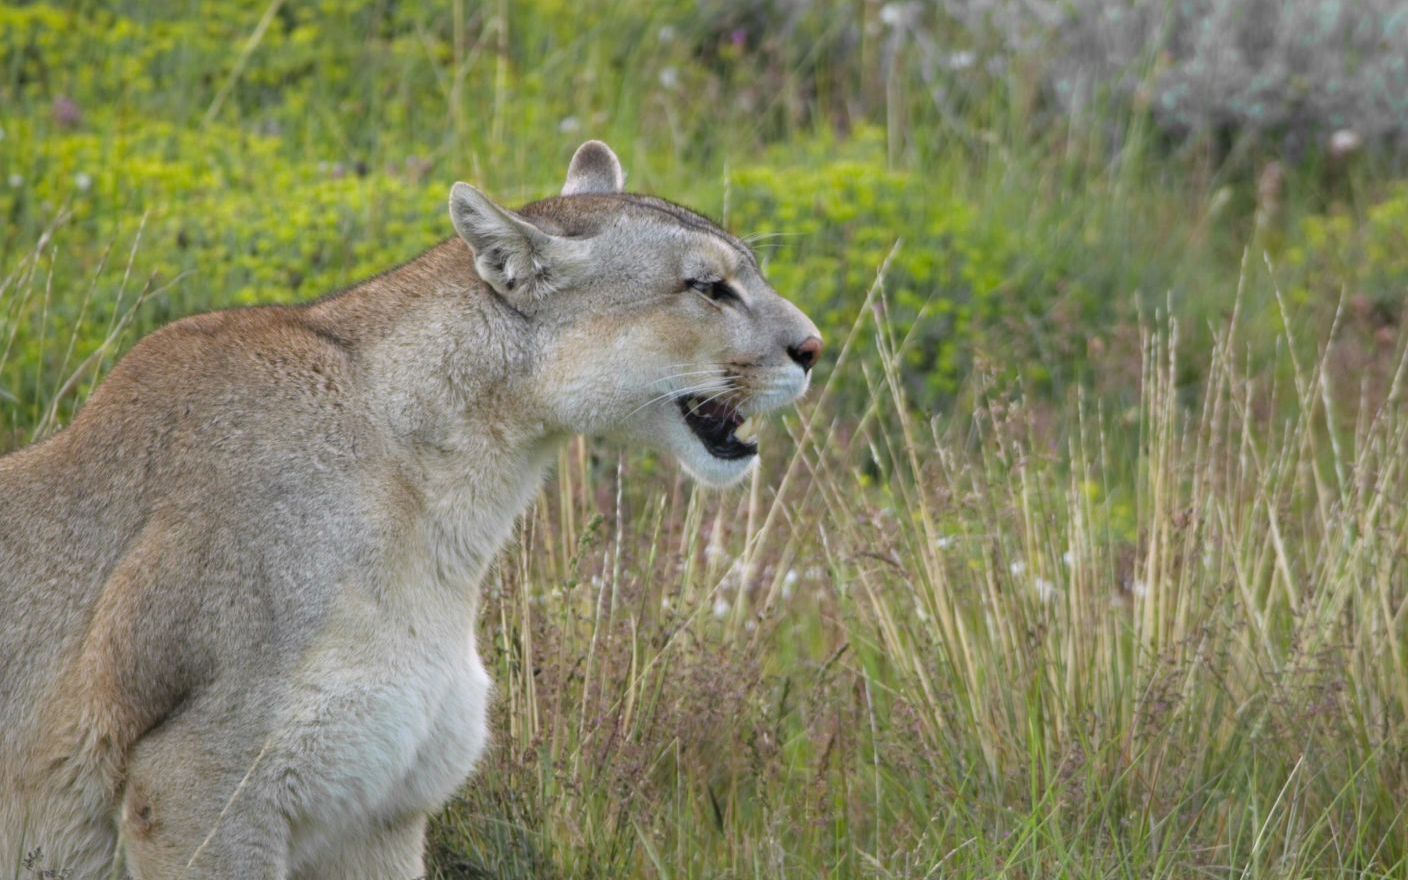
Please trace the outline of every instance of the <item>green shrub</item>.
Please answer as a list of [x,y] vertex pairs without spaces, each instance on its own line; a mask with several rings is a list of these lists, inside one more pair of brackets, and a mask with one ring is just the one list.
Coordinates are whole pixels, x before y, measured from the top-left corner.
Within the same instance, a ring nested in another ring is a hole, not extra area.
[[[898,340],[905,340],[906,388],[915,404],[930,409],[951,400],[973,371],[1041,393],[1057,391],[1085,370],[1088,340],[1135,316],[1140,291],[1166,291],[1180,277],[1174,242],[1161,235],[1159,206],[1151,201],[1136,218],[1099,196],[1114,185],[1106,181],[1050,182],[1022,168],[1003,168],[999,187],[961,179],[963,164],[955,162],[943,173],[892,169],[886,164],[884,136],[874,129],[860,129],[842,144],[825,137],[789,144],[786,158],[776,153],[766,163],[742,168],[733,177],[731,227],[743,234],[756,233],[774,285],[813,314],[832,342],[840,342],[891,247],[901,245],[886,275],[881,305]],[[861,353],[874,343],[861,339]]]
[[1404,294],[1408,287],[1408,184],[1397,183],[1358,217],[1343,207],[1303,217],[1282,257],[1288,268],[1298,274],[1299,285],[1294,291],[1297,304],[1317,304],[1323,319],[1326,306],[1333,308],[1342,290],[1358,301],[1358,308],[1373,308],[1386,323],[1397,323],[1402,315]]
[[892,246],[901,244],[886,277],[883,305],[900,336],[912,336],[906,357],[916,386],[910,389],[924,403],[952,394],[972,364],[976,336],[1007,314],[1014,304],[1001,301],[1016,260],[1015,242],[1005,231],[983,221],[977,207],[961,198],[941,195],[915,181],[911,173],[887,170],[878,139],[863,137],[849,145],[842,156],[823,164],[765,165],[740,170],[732,179],[736,194],[731,225],[741,232],[760,234],[759,247],[772,255],[768,266],[771,283],[814,316],[827,338],[839,343]]

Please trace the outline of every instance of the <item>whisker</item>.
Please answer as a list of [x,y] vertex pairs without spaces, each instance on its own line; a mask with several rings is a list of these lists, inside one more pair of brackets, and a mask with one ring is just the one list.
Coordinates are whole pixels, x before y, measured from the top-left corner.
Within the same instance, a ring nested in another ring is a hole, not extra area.
[[707,404],[731,392],[738,390],[736,386],[722,389],[701,401],[699,405],[702,406]]
[[[684,388],[671,390],[652,398],[625,415],[623,419],[628,418],[643,409],[657,402],[668,399],[677,399],[681,397],[718,391],[718,387],[712,383],[702,383],[692,386],[688,386]],[[725,392],[731,389],[732,381],[726,383]]]
[[655,379],[652,384],[658,384],[661,382],[692,376],[707,375],[718,376],[719,370],[702,370],[700,371],[689,371],[672,374]]
[[679,371],[668,375],[692,375],[710,373],[718,374],[724,371],[719,367],[711,367],[703,369]]
[[718,364],[715,362],[680,362],[666,365],[660,368],[666,370],[681,368],[692,368],[696,367],[717,368]]
[[739,385],[736,380],[731,377],[723,377],[723,382],[721,386],[715,383],[697,383],[692,386],[668,391],[652,398],[628,413],[622,418],[628,418],[643,409],[662,400],[707,394],[712,395],[706,399],[711,401],[722,395],[738,390]]

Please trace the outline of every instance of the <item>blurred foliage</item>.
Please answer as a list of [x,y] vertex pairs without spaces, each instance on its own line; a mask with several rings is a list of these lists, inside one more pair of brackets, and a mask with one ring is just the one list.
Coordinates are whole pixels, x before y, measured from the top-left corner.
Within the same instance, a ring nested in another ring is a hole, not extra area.
[[[34,278],[61,295],[28,315],[31,323],[56,317],[74,329],[78,356],[92,353],[118,299],[99,290],[92,302],[62,292],[81,289],[110,246],[122,252],[142,229],[131,275],[167,293],[139,315],[138,332],[195,310],[314,297],[397,264],[449,232],[439,207],[453,176],[508,178],[491,170],[527,152],[559,154],[536,161],[525,197],[550,193],[565,153],[590,121],[553,106],[562,90],[545,90],[545,77],[558,53],[597,54],[603,44],[576,38],[549,9],[506,25],[521,35],[503,49],[506,63],[536,47],[543,63],[514,65],[501,83],[495,64],[471,63],[474,53],[489,53],[503,22],[482,7],[459,22],[467,45],[457,51],[444,14],[406,4],[327,3],[318,8],[219,3],[190,9],[186,17],[154,16],[150,7],[77,13],[43,5],[0,10],[10,103],[22,112],[6,121],[0,211],[9,220],[2,244],[7,263],[26,253],[57,214],[68,215],[62,258]],[[833,337],[842,334],[891,244],[904,237],[886,300],[903,331],[922,313],[926,318],[908,349],[918,403],[934,404],[955,391],[984,335],[1013,322],[1041,321],[1047,288],[1018,283],[1018,239],[1002,220],[959,192],[943,193],[887,160],[885,134],[864,124],[842,141],[824,130],[771,155],[755,150],[731,172],[734,229],[781,232],[771,269],[777,286],[815,314]],[[722,12],[690,33],[693,50],[660,70],[643,91],[673,93],[694,82],[706,93],[731,89],[737,106],[751,108],[774,57],[761,49],[749,76],[738,74],[751,32]],[[61,354],[40,331],[23,334],[0,369],[12,400],[37,401],[63,377],[55,376]],[[463,151],[443,78],[458,51],[467,91],[513,105],[496,135],[466,122]],[[637,150],[630,170],[670,181],[705,160],[688,151],[661,172],[649,146]],[[685,44],[684,33],[643,14],[650,48]],[[1004,363],[1045,377],[1040,351],[1028,350]],[[241,48],[268,9],[275,10],[252,53]],[[615,58],[587,78],[627,76]],[[38,404],[13,420],[32,425]],[[589,34],[595,11],[578,18]]]
[[[1,257],[12,267],[61,215],[63,251],[27,280],[59,295],[30,298],[27,311],[12,304],[7,324],[27,324],[0,367],[9,399],[33,404],[14,415],[12,428],[33,424],[69,353],[51,344],[37,322],[57,319],[72,331],[77,356],[92,354],[121,300],[111,292],[123,275],[162,293],[133,323],[138,333],[195,310],[315,297],[402,262],[450,232],[439,208],[455,176],[485,181],[510,200],[550,194],[570,146],[582,137],[628,128],[625,150],[634,179],[714,200],[695,172],[729,150],[730,225],[744,234],[775,229],[782,237],[758,245],[772,253],[773,281],[840,337],[891,245],[904,237],[885,297],[900,329],[925,316],[907,349],[918,403],[935,404],[954,392],[987,334],[1044,318],[1047,281],[1020,267],[1021,236],[964,192],[942,192],[888,155],[887,132],[860,119],[845,135],[822,128],[769,153],[763,145],[805,119],[778,106],[759,108],[781,64],[794,75],[856,72],[832,59],[796,69],[784,50],[824,31],[810,6],[773,31],[771,11],[589,3],[569,14],[552,3],[461,7],[329,0],[321,4],[235,3],[40,5],[0,9],[0,90],[14,114],[5,118],[0,165]],[[688,104],[695,92],[715,99],[708,106],[757,136],[754,149]],[[1048,375],[1041,351],[1004,356],[1008,374]],[[91,275],[130,248],[133,262],[119,277]],[[666,111],[668,128],[642,124],[656,108]],[[817,81],[812,78],[801,103],[815,109]],[[65,294],[91,286],[89,297]]]
[[1408,287],[1408,185],[1400,183],[1364,211],[1362,219],[1343,209],[1308,215],[1301,220],[1295,241],[1284,251],[1283,260],[1301,279],[1296,294],[1304,302],[1333,302],[1342,291],[1362,301],[1359,306],[1376,309],[1385,323],[1397,325],[1403,317],[1404,294]]
[[[1018,237],[1013,231],[987,221],[971,201],[927,189],[909,173],[885,169],[882,139],[863,133],[827,161],[786,167],[759,166],[740,170],[732,179],[736,202],[732,225],[744,230],[778,230],[775,243],[762,231],[760,246],[773,245],[777,254],[768,265],[771,282],[814,314],[827,338],[842,340],[854,319],[858,297],[872,284],[891,249],[898,248],[886,275],[882,305],[899,334],[908,338],[906,360],[915,402],[929,405],[955,394],[963,377],[971,370],[979,338],[1015,315],[1038,315],[1043,311],[1038,296],[1007,297],[1018,262]],[[862,339],[862,352],[874,342]]]
[[[1400,0],[1191,0],[939,0],[937,16],[924,16],[925,3],[890,3],[916,42],[936,33],[933,18],[949,22],[948,36],[965,46],[961,51],[935,49],[933,63],[971,71],[972,88],[991,88],[1012,75],[1026,79],[1035,109],[1091,127],[1114,127],[1122,117],[1147,111],[1164,136],[1174,141],[1216,140],[1224,149],[1236,142],[1261,141],[1300,157],[1342,149],[1346,138],[1402,156],[1408,143],[1408,11]],[[943,47],[942,31],[932,42]]]
[[[1334,282],[1348,275],[1396,321],[1402,278],[1392,225],[1400,195],[1361,191],[1354,155],[1327,170],[1293,170],[1314,194],[1317,174],[1332,173],[1350,183],[1286,206],[1275,239],[1258,237],[1262,198],[1251,179],[1217,178],[1158,153],[1156,111],[1110,107],[1100,126],[1071,111],[1069,128],[1045,113],[1041,70],[1057,69],[1069,45],[1001,3],[978,19],[945,5],[796,0],[654,4],[638,0],[430,3],[348,0],[309,2],[128,1],[0,7],[0,275],[12,290],[0,304],[2,437],[30,430],[65,366],[96,351],[128,286],[162,292],[142,307],[125,340],[179,315],[217,307],[310,299],[397,264],[450,233],[441,208],[450,181],[471,178],[510,203],[552,194],[571,149],[586,136],[606,137],[625,157],[633,188],[659,192],[718,215],[762,250],[775,285],[814,315],[833,340],[844,335],[887,253],[900,242],[879,301],[903,346],[908,390],[916,406],[938,409],[976,372],[1057,396],[1076,378],[1095,375],[1104,392],[1128,392],[1131,330],[1141,309],[1172,307],[1198,320],[1226,311],[1246,245],[1283,254],[1294,306],[1315,321],[1338,300]],[[38,271],[17,273],[51,225],[62,220]],[[1004,28],[1031,38],[1020,66],[1008,41],[982,42]],[[1070,20],[1064,11],[1047,25],[1105,27],[1109,16]],[[1267,286],[1254,277],[1245,292],[1256,309],[1270,304]],[[43,325],[54,320],[72,337],[70,346],[53,346]]]

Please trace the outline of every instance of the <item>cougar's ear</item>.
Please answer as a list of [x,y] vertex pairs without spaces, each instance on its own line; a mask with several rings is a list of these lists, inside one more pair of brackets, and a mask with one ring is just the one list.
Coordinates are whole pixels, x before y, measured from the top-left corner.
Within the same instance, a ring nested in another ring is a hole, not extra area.
[[574,268],[580,261],[580,243],[548,233],[526,218],[498,205],[473,186],[459,181],[453,186],[450,196],[450,215],[457,233],[473,249],[477,273],[499,293],[507,298],[521,300],[533,298],[571,283]]
[[580,145],[572,158],[562,192],[564,196],[579,194],[605,194],[622,192],[625,184],[625,174],[617,157],[610,147],[601,141],[591,140]]

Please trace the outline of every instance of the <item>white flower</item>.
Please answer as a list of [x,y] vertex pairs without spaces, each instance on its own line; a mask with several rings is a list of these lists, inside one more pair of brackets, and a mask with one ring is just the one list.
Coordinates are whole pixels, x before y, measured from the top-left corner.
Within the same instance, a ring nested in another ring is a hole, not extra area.
[[1340,129],[1333,133],[1329,142],[1329,152],[1335,158],[1342,158],[1358,151],[1363,143],[1362,137],[1352,129]]
[[661,609],[666,611],[670,610],[671,606],[671,602],[670,597],[666,596],[661,599]]
[[1134,596],[1143,598],[1148,595],[1148,586],[1146,582],[1140,579],[1135,579],[1131,585],[1131,591]]
[[935,543],[938,549],[943,550],[951,549],[955,543],[955,538],[951,536],[946,535],[938,538]]
[[23,185],[24,181],[23,177],[17,173],[11,173],[8,178],[8,183],[11,188],[16,189],[20,188]]
[[1014,576],[1021,576],[1026,570],[1026,566],[1025,562],[1019,560],[1011,563],[1009,567],[1010,573]]
[[918,10],[918,5],[910,2],[892,2],[884,5],[880,11],[880,20],[886,25],[893,28],[899,28],[912,22]]
[[1074,553],[1068,550],[1063,554],[1062,559],[1065,566],[1072,567],[1074,563]]
[[726,572],[720,582],[721,589],[731,591],[741,586],[744,580],[744,567],[740,561],[735,560]]
[[976,52],[965,50],[950,54],[945,61],[945,66],[952,71],[959,71],[967,69],[971,67],[976,63],[977,57]]
[[1048,602],[1055,598],[1059,592],[1055,584],[1050,580],[1039,577],[1034,579],[1033,585],[1038,596],[1042,602]]
[[559,132],[563,134],[572,134],[581,130],[581,122],[576,116],[569,116],[562,119],[559,123]]
[[795,569],[789,569],[784,576],[781,591],[782,599],[790,599],[793,595],[795,586],[799,578],[798,574]]
[[713,613],[716,619],[723,619],[729,613],[731,606],[728,600],[720,595],[715,601],[713,607]]
[[667,90],[673,90],[679,86],[679,73],[677,69],[673,67],[665,67],[660,72],[658,78],[660,85]]
[[80,191],[85,192],[89,191],[93,184],[93,178],[87,172],[78,172],[74,178],[75,185]]
[[657,33],[657,37],[660,43],[667,44],[673,42],[676,36],[676,31],[674,27],[670,25],[665,25],[660,27]]

